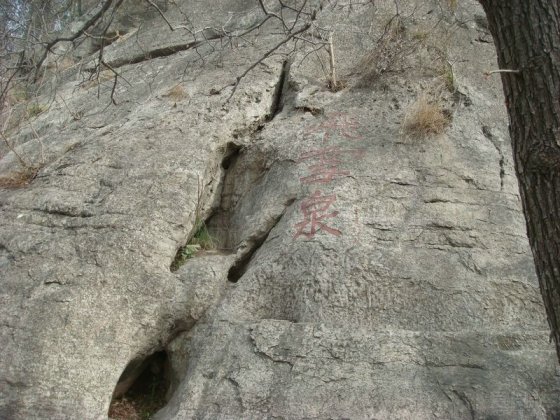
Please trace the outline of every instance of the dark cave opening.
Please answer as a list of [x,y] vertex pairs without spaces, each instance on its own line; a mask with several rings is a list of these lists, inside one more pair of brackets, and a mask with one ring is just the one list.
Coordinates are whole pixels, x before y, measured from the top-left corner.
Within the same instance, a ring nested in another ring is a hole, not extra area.
[[166,351],[158,351],[141,360],[134,360],[127,365],[116,386],[113,395],[108,414],[110,419],[119,420],[148,419],[167,403],[167,396],[170,385],[170,366]]

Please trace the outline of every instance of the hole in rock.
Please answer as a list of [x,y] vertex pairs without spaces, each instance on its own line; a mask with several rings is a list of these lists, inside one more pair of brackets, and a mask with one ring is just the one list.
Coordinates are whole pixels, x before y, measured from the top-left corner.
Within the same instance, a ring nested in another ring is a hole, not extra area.
[[158,351],[142,360],[134,360],[127,365],[115,388],[108,415],[110,419],[117,420],[148,419],[167,403],[166,397],[171,383],[171,371],[167,353],[163,351]]

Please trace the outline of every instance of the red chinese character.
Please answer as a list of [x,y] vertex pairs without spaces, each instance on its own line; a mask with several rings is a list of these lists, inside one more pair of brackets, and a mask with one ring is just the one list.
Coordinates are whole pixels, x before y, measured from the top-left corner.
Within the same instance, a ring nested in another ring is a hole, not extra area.
[[337,135],[352,140],[361,140],[364,138],[357,133],[359,126],[356,120],[348,115],[343,113],[334,113],[328,115],[326,120],[318,124],[312,125],[306,130],[307,133],[314,134],[318,134],[322,135],[323,141],[328,141],[331,135]]
[[340,236],[342,232],[334,228],[327,226],[323,221],[326,219],[332,218],[338,215],[338,211],[327,212],[330,207],[336,200],[336,195],[322,195],[321,191],[318,190],[308,198],[302,201],[301,205],[301,209],[304,217],[303,221],[295,225],[297,231],[294,236],[295,239],[302,235],[308,238],[313,238],[317,231],[321,230],[336,236]]
[[350,171],[345,171],[339,170],[338,166],[340,162],[339,156],[343,153],[337,146],[332,146],[305,153],[298,161],[310,160],[314,163],[308,165],[310,175],[300,178],[301,182],[305,184],[317,183],[321,184],[325,184],[330,182],[337,177],[350,175]]

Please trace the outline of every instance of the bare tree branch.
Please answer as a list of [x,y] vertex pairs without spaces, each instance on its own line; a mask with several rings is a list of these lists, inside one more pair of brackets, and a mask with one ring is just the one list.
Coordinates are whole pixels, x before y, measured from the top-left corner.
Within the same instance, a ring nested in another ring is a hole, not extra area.
[[308,30],[311,26],[316,17],[316,11],[311,16],[311,20],[296,31],[290,34],[273,47],[266,52],[255,62],[244,71],[241,75],[237,77],[232,90],[228,98],[228,102],[232,98],[240,83],[243,78],[258,65],[276,51],[295,37],[300,34]]
[[152,7],[156,9],[156,10],[164,20],[170,29],[171,31],[175,31],[175,29],[171,23],[167,18],[163,12],[159,7],[157,4],[156,4],[151,0],[146,0]]
[[[47,43],[45,47],[44,46],[44,51],[41,57],[35,66],[36,70],[36,74],[35,81],[38,77],[38,71],[47,57],[48,54],[57,43],[66,41],[73,42],[81,36],[91,27],[96,24],[105,13],[111,6],[114,0],[105,0],[105,1],[99,11],[92,16],[89,20],[84,23],[80,29],[71,36],[67,37],[62,37],[56,38]],[[116,7],[117,7],[123,2],[121,0]]]

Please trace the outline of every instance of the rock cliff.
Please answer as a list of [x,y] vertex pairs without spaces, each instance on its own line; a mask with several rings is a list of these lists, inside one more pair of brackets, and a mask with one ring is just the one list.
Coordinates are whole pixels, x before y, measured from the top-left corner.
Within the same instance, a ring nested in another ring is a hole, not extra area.
[[[0,341],[0,419],[104,419],[129,405],[146,404],[156,419],[272,418],[543,419],[560,417],[560,378],[527,241],[513,167],[500,81],[482,76],[497,65],[481,8],[470,0],[453,7],[438,1],[399,2],[341,2],[319,9],[309,30],[286,40],[286,23],[303,21],[296,1],[282,19],[267,19],[257,1],[223,0],[212,2],[187,0],[143,5],[126,1],[113,30],[119,37],[104,50],[104,71],[95,74],[98,52],[92,44],[75,55],[70,65],[45,72],[36,114],[23,119],[9,132],[19,156],[36,167],[32,176],[16,185],[22,169],[18,156],[3,145],[0,151]],[[271,14],[278,2],[266,2]],[[330,34],[327,40],[312,29]]]

